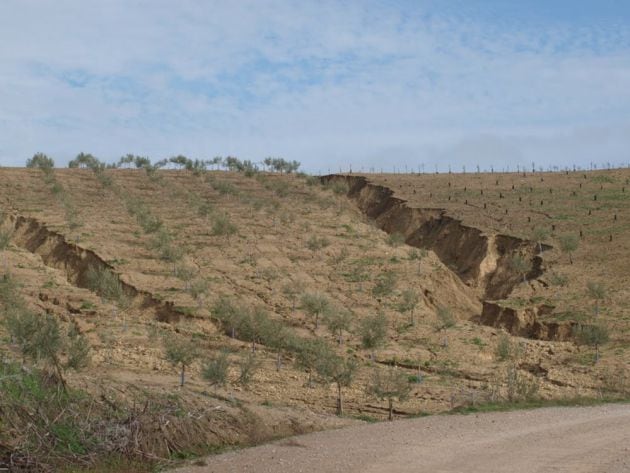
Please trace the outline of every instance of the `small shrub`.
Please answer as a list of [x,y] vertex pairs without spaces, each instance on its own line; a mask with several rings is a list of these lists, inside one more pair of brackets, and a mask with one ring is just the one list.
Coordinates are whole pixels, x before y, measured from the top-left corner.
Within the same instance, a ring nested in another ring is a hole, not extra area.
[[397,280],[396,274],[392,271],[386,271],[377,276],[376,283],[372,290],[373,296],[378,298],[387,296],[391,294],[396,286]]
[[210,215],[214,210],[213,205],[208,202],[204,202],[199,205],[197,209],[197,213],[199,216],[206,217]]
[[500,335],[496,348],[495,354],[499,360],[503,361],[508,359],[512,356],[513,352],[512,343],[509,336],[504,333]]
[[312,235],[307,241],[307,248],[313,251],[317,251],[326,247],[330,245],[330,241],[324,237],[319,237]]
[[359,335],[361,339],[362,348],[367,349],[374,350],[383,344],[387,337],[387,319],[385,315],[380,313],[373,316],[369,316],[362,319],[359,324]]
[[509,402],[530,401],[536,398],[540,387],[539,383],[535,378],[531,379],[521,374],[515,365],[509,365],[506,371],[507,399]]
[[572,255],[578,248],[579,240],[577,236],[572,234],[568,234],[566,235],[562,235],[558,237],[560,248],[562,252],[568,254],[570,264],[573,264]]
[[388,244],[393,247],[397,247],[405,243],[405,236],[400,233],[395,232],[389,235],[387,241]]
[[288,182],[279,180],[275,180],[266,183],[265,187],[270,190],[274,191],[278,197],[286,197],[289,193],[290,186]]
[[408,259],[411,261],[417,260],[419,261],[426,257],[428,253],[426,249],[423,249],[419,250],[415,248],[413,248],[409,250],[408,255]]
[[449,308],[443,306],[439,306],[437,311],[438,327],[440,329],[446,329],[454,327],[456,324],[456,319],[453,313]]
[[237,233],[238,229],[236,225],[231,222],[228,216],[224,214],[220,214],[215,216],[213,220],[212,229],[212,235],[217,236],[224,236],[228,238],[233,235]]
[[239,191],[232,183],[226,181],[214,180],[210,182],[213,189],[220,193],[222,195],[238,195]]
[[202,377],[212,385],[217,386],[223,386],[227,384],[228,378],[228,373],[229,365],[228,354],[225,350],[207,359],[202,368]]
[[308,175],[305,177],[305,181],[306,185],[311,186],[313,186],[321,184],[321,182],[319,178],[315,176]]
[[120,306],[126,306],[128,302],[128,299],[118,276],[106,268],[90,267],[86,274],[86,280],[88,288],[96,293],[104,299],[117,303]]
[[8,230],[0,230],[0,251],[6,250],[10,242],[12,235],[12,233]]
[[185,382],[185,370],[193,361],[199,357],[199,353],[197,343],[193,340],[182,339],[171,335],[164,338],[165,357],[172,364],[181,368],[180,373],[180,386],[184,386]]
[[33,157],[28,159],[26,162],[26,168],[38,168],[45,172],[49,171],[53,169],[55,165],[54,160],[43,153],[36,153]]
[[368,394],[378,399],[388,401],[388,420],[393,420],[393,400],[403,401],[408,398],[411,388],[407,375],[403,372],[390,367],[385,374],[379,369],[375,369],[371,380],[366,389]]
[[319,328],[319,317],[329,312],[331,306],[329,299],[325,295],[316,293],[305,293],[301,298],[301,307],[310,317],[314,318],[315,329]]
[[260,363],[253,353],[248,353],[246,356],[242,357],[239,363],[239,368],[240,372],[238,380],[238,383],[244,386],[249,385],[252,380],[253,376],[260,366]]
[[549,275],[549,281],[552,285],[556,286],[565,287],[568,282],[568,277],[565,275],[557,273],[554,272]]
[[578,344],[591,346],[595,348],[594,364],[598,362],[600,357],[599,348],[608,342],[610,337],[608,329],[603,325],[591,324],[593,325],[581,325],[576,327],[573,334]]
[[348,182],[335,180],[331,181],[327,184],[326,184],[325,188],[330,190],[334,193],[338,195],[346,195],[349,191],[349,187],[347,183]]

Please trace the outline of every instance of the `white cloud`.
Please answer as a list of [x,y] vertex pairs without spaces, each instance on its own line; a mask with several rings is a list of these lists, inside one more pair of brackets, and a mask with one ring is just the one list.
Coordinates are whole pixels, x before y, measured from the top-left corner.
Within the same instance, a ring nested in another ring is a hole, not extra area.
[[46,151],[62,162],[83,149],[110,160],[130,151],[160,157],[181,152],[195,157],[232,154],[255,159],[271,154],[299,160],[312,170],[345,167],[390,167],[435,162],[502,167],[501,162],[565,163],[573,160],[627,161],[630,96],[630,29],[626,23],[575,25],[548,22],[537,27],[495,15],[489,23],[450,6],[436,8],[435,3],[242,1],[230,2],[104,1],[100,2],[5,0],[0,8],[0,164],[20,164],[35,151]]

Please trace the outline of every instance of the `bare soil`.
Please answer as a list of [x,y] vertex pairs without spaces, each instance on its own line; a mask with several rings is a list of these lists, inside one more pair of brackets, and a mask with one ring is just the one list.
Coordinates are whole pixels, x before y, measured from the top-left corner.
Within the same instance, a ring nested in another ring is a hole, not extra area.
[[[240,173],[163,171],[154,179],[141,170],[105,170],[113,185],[106,186],[88,169],[55,169],[54,176],[63,191],[45,180],[41,170],[4,168],[0,170],[0,210],[5,218],[0,229],[11,233],[11,242],[0,254],[0,270],[13,276],[31,309],[56,315],[64,327],[74,325],[91,340],[90,370],[68,374],[69,383],[91,394],[97,400],[115,395],[118,404],[136,405],[136,393],[176,399],[186,414],[161,423],[145,444],[160,459],[231,445],[251,445],[282,436],[337,427],[368,418],[385,419],[388,401],[368,397],[365,389],[375,370],[394,366],[410,378],[410,397],[394,404],[396,417],[441,412],[470,403],[508,399],[515,372],[522,387],[536,387],[534,395],[545,399],[630,395],[630,314],[627,261],[630,250],[630,170],[590,173],[515,175],[367,175],[367,180],[383,189],[355,196],[291,175],[262,174],[249,178]],[[212,318],[212,307],[222,296],[265,311],[303,339],[325,339],[339,354],[355,360],[359,366],[355,381],[343,391],[347,418],[335,418],[336,391],[330,383],[307,384],[308,374],[296,365],[293,353],[279,354],[270,347],[260,346],[255,354],[261,365],[249,385],[239,384],[237,363],[250,353],[251,343],[230,337]],[[534,334],[482,318],[490,287],[498,305],[515,310],[512,320],[552,323],[597,322],[609,327],[611,341],[601,348],[602,359],[594,365],[594,347],[577,345],[569,336],[552,338],[550,329]],[[334,306],[352,311],[353,319],[341,345],[323,322],[317,327],[298,302],[304,292],[325,294]],[[124,284],[133,302],[123,310],[89,290],[84,281],[87,268],[93,265],[110,268]],[[143,204],[150,214],[160,220],[184,255],[174,263],[163,259],[154,247],[155,233],[147,233],[128,207],[129,201]],[[178,368],[166,361],[163,339],[196,340],[202,356],[188,368],[186,386],[178,387]],[[363,318],[382,312],[388,320],[386,341],[375,350],[363,348],[358,328]],[[206,358],[227,350],[231,364],[226,387],[210,386],[200,374]],[[557,236],[582,230],[583,236],[571,264],[557,246]],[[526,281],[509,269],[508,256],[522,250],[533,267]],[[602,282],[607,288],[597,319],[585,288],[588,281]],[[542,224],[551,230],[544,253],[537,255],[531,229]],[[218,216],[227,216],[238,230],[231,236],[216,235],[212,228]],[[396,283],[390,292],[376,297],[374,290],[381,275],[394,273]],[[404,291],[412,289],[420,297],[413,314],[400,309]],[[195,299],[182,271],[207,284],[208,292]],[[8,342],[0,346],[1,357],[19,360],[17,347]],[[498,356],[499,343],[509,332],[510,356]],[[444,326],[438,316],[441,308],[450,309],[454,323]],[[22,436],[17,429],[6,434],[12,448]],[[397,232],[405,233],[405,244],[390,239]],[[553,276],[566,276],[565,285],[554,285]],[[294,300],[284,289],[300,287]],[[200,442],[191,450],[190,439]],[[166,437],[176,440],[163,446]],[[8,339],[0,325],[0,337]]]
[[283,473],[306,472],[383,473],[431,472],[448,473],[473,472],[496,473],[509,471],[513,473],[557,472],[586,473],[620,473],[630,471],[630,405],[608,405],[588,408],[555,408],[461,416],[438,416],[353,427],[289,438],[266,445],[207,458],[204,466],[189,466],[174,470],[179,473],[225,473],[232,472]]

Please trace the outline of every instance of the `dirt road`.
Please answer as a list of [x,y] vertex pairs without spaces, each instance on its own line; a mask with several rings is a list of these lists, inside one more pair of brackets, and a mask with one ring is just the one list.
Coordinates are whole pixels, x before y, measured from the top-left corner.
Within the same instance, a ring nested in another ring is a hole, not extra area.
[[507,472],[511,473],[556,472],[580,473],[585,472],[630,473],[630,405],[608,405],[588,408],[548,408],[536,410],[473,415],[437,416],[386,423],[359,426],[290,438],[270,444],[206,458],[206,466],[180,468],[177,473],[266,472],[270,473],[327,472],[352,473],[396,473]]

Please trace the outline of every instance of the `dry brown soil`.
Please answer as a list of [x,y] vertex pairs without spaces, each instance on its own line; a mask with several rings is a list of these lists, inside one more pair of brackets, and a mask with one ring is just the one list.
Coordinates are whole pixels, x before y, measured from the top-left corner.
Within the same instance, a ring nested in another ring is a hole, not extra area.
[[[91,340],[91,369],[68,375],[70,384],[90,392],[99,400],[103,394],[132,402],[137,391],[180,401],[187,416],[172,419],[171,426],[183,419],[200,419],[197,428],[180,427],[205,445],[255,444],[266,439],[356,422],[352,417],[384,419],[388,402],[368,396],[365,389],[375,371],[395,366],[409,377],[420,375],[422,383],[413,383],[409,398],[394,405],[397,417],[446,410],[473,402],[507,399],[511,374],[516,373],[521,385],[538,387],[535,395],[546,399],[629,394],[630,303],[627,264],[630,240],[629,171],[537,175],[367,176],[373,183],[393,189],[393,195],[417,209],[441,209],[492,242],[500,235],[529,239],[533,225],[555,225],[542,258],[544,274],[517,284],[504,302],[515,307],[546,303],[554,306],[553,320],[593,322],[593,302],[584,291],[587,281],[603,282],[608,290],[597,321],[609,326],[611,341],[602,348],[602,361],[593,365],[593,348],[565,341],[512,337],[510,357],[501,358],[497,350],[504,328],[480,324],[483,278],[497,264],[490,250],[463,280],[454,261],[396,242],[361,210],[354,198],[296,176],[260,174],[252,179],[238,173],[212,172],[199,176],[183,171],[161,171],[155,180],[141,170],[106,170],[113,185],[106,186],[88,169],[55,169],[54,175],[63,192],[45,180],[41,170],[0,168],[0,209],[6,218],[0,230],[13,232],[10,244],[0,255],[0,270],[14,276],[28,305],[39,313],[55,314],[65,327],[74,325]],[[343,389],[347,418],[334,417],[336,394],[334,385],[322,383],[309,387],[305,370],[296,365],[293,353],[281,353],[281,370],[277,369],[278,352],[269,347],[258,347],[259,368],[249,386],[238,383],[238,363],[250,353],[250,343],[229,337],[212,319],[212,308],[223,295],[249,307],[259,307],[302,339],[325,339],[339,354],[355,360],[360,367],[353,384]],[[80,267],[92,259],[106,265],[139,295],[124,310],[97,296],[82,283]],[[298,302],[304,292],[325,294],[335,307],[352,311],[352,322],[342,345],[323,323],[317,327]],[[147,233],[128,209],[128,202],[142,203],[165,227],[184,256],[175,262],[165,261],[155,249],[154,234]],[[189,368],[185,388],[178,388],[178,370],[165,359],[163,339],[196,340],[202,356]],[[359,329],[362,319],[383,312],[388,322],[386,341],[374,351],[362,347]],[[206,358],[226,349],[231,363],[226,387],[213,387],[200,375]],[[582,230],[584,234],[571,266],[555,242],[560,234]],[[195,300],[181,274],[186,272],[207,285],[207,293]],[[213,224],[223,215],[238,227],[230,238],[213,234]],[[395,284],[389,294],[374,296],[379,277],[387,273],[395,274]],[[405,291],[412,289],[420,298],[412,315],[399,309]],[[157,451],[160,456],[188,450],[187,438]],[[18,348],[9,343],[0,346],[0,356],[19,360]],[[442,307],[451,310],[453,325],[444,325],[438,316]],[[567,276],[566,286],[553,285],[551,274]],[[480,249],[473,245],[458,253],[465,259]],[[296,287],[297,304],[285,290]],[[172,308],[165,316],[156,306]],[[179,429],[169,433],[177,441]]]
[[549,408],[536,410],[461,416],[439,416],[347,428],[290,438],[266,445],[207,458],[204,466],[190,466],[175,470],[179,473],[225,473],[229,472],[286,473],[304,472],[394,473],[429,472],[435,473],[492,472],[531,473],[539,472],[604,473],[620,473],[630,471],[630,405],[609,405],[589,408]]

